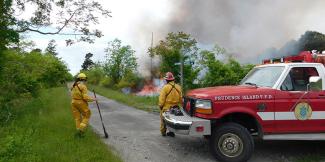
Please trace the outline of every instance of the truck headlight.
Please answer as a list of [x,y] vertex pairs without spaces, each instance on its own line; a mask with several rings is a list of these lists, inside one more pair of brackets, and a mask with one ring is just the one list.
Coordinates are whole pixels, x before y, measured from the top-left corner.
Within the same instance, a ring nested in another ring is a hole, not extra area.
[[196,112],[198,113],[205,114],[212,114],[212,105],[210,100],[203,100],[199,99],[195,101]]

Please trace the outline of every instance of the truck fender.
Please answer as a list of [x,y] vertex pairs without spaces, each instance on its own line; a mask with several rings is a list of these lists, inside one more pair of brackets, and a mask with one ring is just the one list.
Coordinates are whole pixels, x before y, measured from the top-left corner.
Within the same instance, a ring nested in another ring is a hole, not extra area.
[[257,114],[255,111],[249,108],[245,107],[231,107],[233,108],[228,108],[223,110],[223,111],[220,112],[220,116],[217,118],[222,118],[228,115],[236,113],[240,113],[248,115],[255,119],[255,123],[256,122],[259,134],[259,137],[262,137],[263,135],[263,129],[261,125],[262,121],[262,120]]

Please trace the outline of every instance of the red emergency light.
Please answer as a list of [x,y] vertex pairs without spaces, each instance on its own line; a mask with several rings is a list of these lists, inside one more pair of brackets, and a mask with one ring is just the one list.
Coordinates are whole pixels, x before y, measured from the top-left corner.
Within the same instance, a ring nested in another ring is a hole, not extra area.
[[286,56],[279,58],[275,58],[263,60],[263,64],[281,63],[298,62],[310,62],[325,63],[325,55],[321,54],[312,54],[311,52],[307,51],[303,51],[296,55]]

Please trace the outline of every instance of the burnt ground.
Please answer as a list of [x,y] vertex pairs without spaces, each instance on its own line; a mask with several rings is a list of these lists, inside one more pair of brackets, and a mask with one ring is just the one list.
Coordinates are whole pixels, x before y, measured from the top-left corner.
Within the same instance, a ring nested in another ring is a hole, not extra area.
[[[117,102],[98,95],[99,103],[102,113],[104,122],[110,136],[108,139],[102,138],[105,143],[111,146],[122,158],[126,162],[212,162],[216,161],[209,152],[208,142],[209,141],[201,137],[193,137],[178,135],[174,138],[170,137],[161,137],[159,130],[159,115],[143,111],[121,104]],[[255,151],[249,162],[294,162],[299,161],[303,162],[316,161],[325,161],[325,141],[267,141],[255,140]],[[103,132],[97,108],[95,103],[90,103],[90,107],[92,112],[90,123],[92,127],[101,137],[103,136]]]

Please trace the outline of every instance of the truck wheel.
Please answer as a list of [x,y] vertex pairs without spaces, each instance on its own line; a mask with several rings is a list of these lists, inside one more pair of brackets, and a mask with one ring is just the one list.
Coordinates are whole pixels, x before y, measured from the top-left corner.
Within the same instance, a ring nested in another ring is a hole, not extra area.
[[254,150],[254,142],[252,137],[246,128],[236,123],[225,123],[220,126],[213,131],[210,141],[210,148],[212,153],[219,161],[226,162],[244,162],[248,160],[251,156]]

